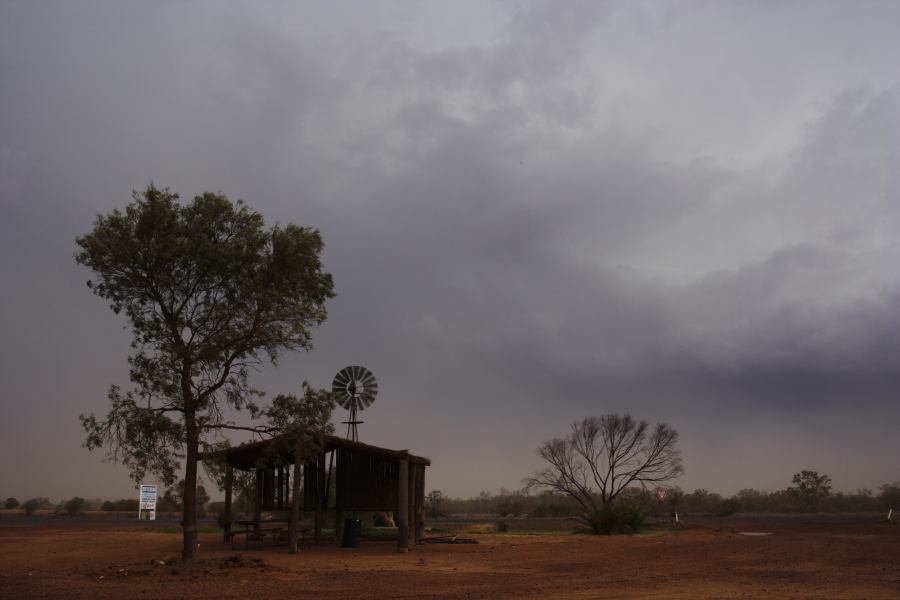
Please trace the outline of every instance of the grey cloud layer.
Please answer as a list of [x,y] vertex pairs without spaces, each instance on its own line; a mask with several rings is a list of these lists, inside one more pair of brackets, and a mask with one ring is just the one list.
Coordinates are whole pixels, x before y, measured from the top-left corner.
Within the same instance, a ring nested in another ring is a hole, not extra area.
[[[94,214],[125,203],[129,190],[154,181],[188,196],[210,188],[245,198],[271,222],[293,221],[322,228],[338,294],[312,355],[291,358],[256,382],[271,391],[290,390],[303,377],[323,386],[344,363],[362,362],[377,372],[383,393],[361,433],[372,442],[412,447],[435,458],[434,486],[459,495],[514,485],[536,465],[532,448],[584,414],[620,410],[669,421],[683,432],[688,488],[780,487],[800,467],[827,470],[841,487],[878,484],[900,476],[884,455],[894,442],[883,421],[900,416],[890,397],[898,382],[898,177],[900,101],[896,7],[889,3],[705,4],[682,5],[525,2],[441,8],[400,4],[277,5],[9,4],[0,11],[0,206],[4,280],[16,282],[2,297],[4,405],[21,412],[19,424],[1,426],[5,452],[48,430],[65,457],[38,456],[24,473],[64,468],[54,486],[5,466],[0,479],[28,494],[65,494],[84,481],[106,491],[128,488],[120,473],[80,449],[75,414],[104,408],[104,387],[124,380],[127,337],[116,318],[82,287],[86,276],[71,261],[74,236],[88,229]],[[794,454],[797,464],[767,465],[776,455]],[[731,462],[709,460],[711,447]]]

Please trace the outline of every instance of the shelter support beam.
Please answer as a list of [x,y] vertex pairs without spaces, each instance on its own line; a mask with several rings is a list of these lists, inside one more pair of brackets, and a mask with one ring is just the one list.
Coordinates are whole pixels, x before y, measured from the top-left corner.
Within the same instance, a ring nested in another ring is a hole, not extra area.
[[398,552],[408,552],[409,541],[409,462],[406,458],[399,460],[398,487]]
[[289,533],[289,545],[291,553],[296,554],[298,549],[299,525],[302,499],[301,496],[301,480],[300,471],[302,467],[302,454],[300,444],[295,444],[295,457],[293,469],[293,485],[290,496],[291,506]]
[[327,490],[325,488],[326,475],[325,470],[325,453],[319,453],[316,459],[316,486],[315,503],[314,526],[314,540],[317,545],[321,543],[321,535],[323,515],[327,496]]
[[415,464],[416,479],[415,498],[416,515],[415,544],[421,544],[424,536],[425,512],[425,465],[421,464]]
[[345,490],[342,491],[339,478],[334,477],[335,485],[335,537],[338,542],[341,542],[343,537],[343,509],[342,494]]
[[254,508],[254,524],[253,528],[254,532],[258,534],[260,530],[263,498],[263,474],[262,469],[257,468],[255,472],[255,486],[256,490]]
[[417,465],[411,463],[408,467],[408,488],[407,493],[408,515],[409,529],[407,535],[407,544],[415,545],[415,533],[417,529],[417,514],[415,506],[416,474],[418,470]]

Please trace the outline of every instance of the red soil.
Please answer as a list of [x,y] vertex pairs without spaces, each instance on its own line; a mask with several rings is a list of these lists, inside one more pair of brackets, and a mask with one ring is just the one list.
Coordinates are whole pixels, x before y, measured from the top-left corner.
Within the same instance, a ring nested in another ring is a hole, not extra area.
[[[900,527],[886,524],[735,524],[691,528],[639,536],[598,537],[577,535],[475,535],[480,545],[423,545],[397,555],[395,542],[362,542],[358,549],[342,549],[333,543],[305,547],[299,555],[290,555],[284,546],[244,549],[241,544],[225,545],[219,534],[201,534],[200,562],[190,568],[160,563],[178,555],[181,536],[155,531],[135,522],[68,522],[37,524],[24,521],[0,526],[0,596],[7,598],[247,598],[286,596],[341,599],[398,598],[900,598]],[[774,532],[772,536],[750,537],[734,533],[743,529]]]

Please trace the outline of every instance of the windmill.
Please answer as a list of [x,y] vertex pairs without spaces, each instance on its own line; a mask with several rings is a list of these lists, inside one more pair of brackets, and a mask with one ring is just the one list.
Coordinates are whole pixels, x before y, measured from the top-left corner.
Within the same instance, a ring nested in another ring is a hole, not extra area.
[[373,374],[366,367],[356,366],[349,366],[340,370],[335,376],[333,381],[332,390],[336,397],[336,401],[341,407],[350,411],[349,420],[341,423],[348,424],[347,437],[353,441],[358,441],[357,425],[362,423],[357,416],[359,411],[368,407],[373,403],[378,390],[377,382]]

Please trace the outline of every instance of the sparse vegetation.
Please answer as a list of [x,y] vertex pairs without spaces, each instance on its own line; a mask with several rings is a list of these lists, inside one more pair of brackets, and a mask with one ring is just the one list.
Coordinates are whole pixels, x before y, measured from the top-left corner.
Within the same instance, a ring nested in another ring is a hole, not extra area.
[[30,498],[22,505],[26,516],[31,516],[40,508],[44,508],[50,505],[48,497],[37,497],[35,498]]
[[8,497],[4,502],[4,507],[7,509],[14,509],[19,507],[19,501],[13,497]]
[[[891,508],[900,512],[900,481],[880,486],[878,495],[866,488],[853,492],[831,492],[812,507],[790,488],[769,492],[746,487],[729,498],[701,488],[687,493],[676,486],[669,487],[664,501],[660,501],[653,491],[631,487],[626,494],[628,501],[640,507],[644,514],[658,518],[670,516],[676,511],[683,516],[716,516],[725,517],[740,513],[753,513],[757,514],[817,512],[826,513],[852,513],[886,511]],[[509,505],[520,505],[520,515],[536,518],[564,518],[577,516],[582,507],[569,497],[550,491],[532,494],[525,490],[512,491],[502,488],[497,496],[485,491],[469,499],[445,497],[441,498],[442,516],[455,515],[469,515],[511,517]]]
[[138,499],[121,499],[116,501],[106,501],[101,504],[100,509],[105,511],[128,512],[132,512],[137,513],[139,509],[140,503]]
[[[636,421],[629,415],[610,414],[599,417],[589,417],[574,423],[568,436],[547,441],[538,448],[537,453],[546,463],[545,468],[525,480],[527,488],[535,487],[552,490],[572,498],[581,507],[577,516],[592,533],[617,532],[633,524],[639,527],[642,523],[630,518],[632,512],[641,510],[640,503],[623,500],[633,486],[664,483],[678,477],[683,471],[680,454],[676,447],[678,436],[677,432],[666,424],[659,424],[652,428],[646,421]],[[618,525],[626,512],[629,516],[629,525]]]
[[438,490],[432,490],[426,497],[426,507],[427,515],[432,518],[438,518],[445,515],[444,506],[444,498],[442,492]]
[[621,498],[614,501],[606,503],[594,511],[583,512],[579,515],[579,519],[585,526],[587,532],[598,535],[629,534],[639,533],[643,528],[645,524],[644,512],[639,503]]
[[85,508],[86,502],[83,498],[76,496],[65,502],[64,507],[66,514],[71,517],[77,516],[81,514]]
[[821,475],[816,471],[808,470],[804,470],[793,476],[792,483],[795,485],[789,489],[799,500],[802,504],[811,509],[816,508],[831,494],[831,479],[826,475]]
[[890,484],[885,484],[879,487],[880,491],[879,499],[881,504],[880,508],[885,509],[891,509],[900,510],[900,482],[895,482]]

